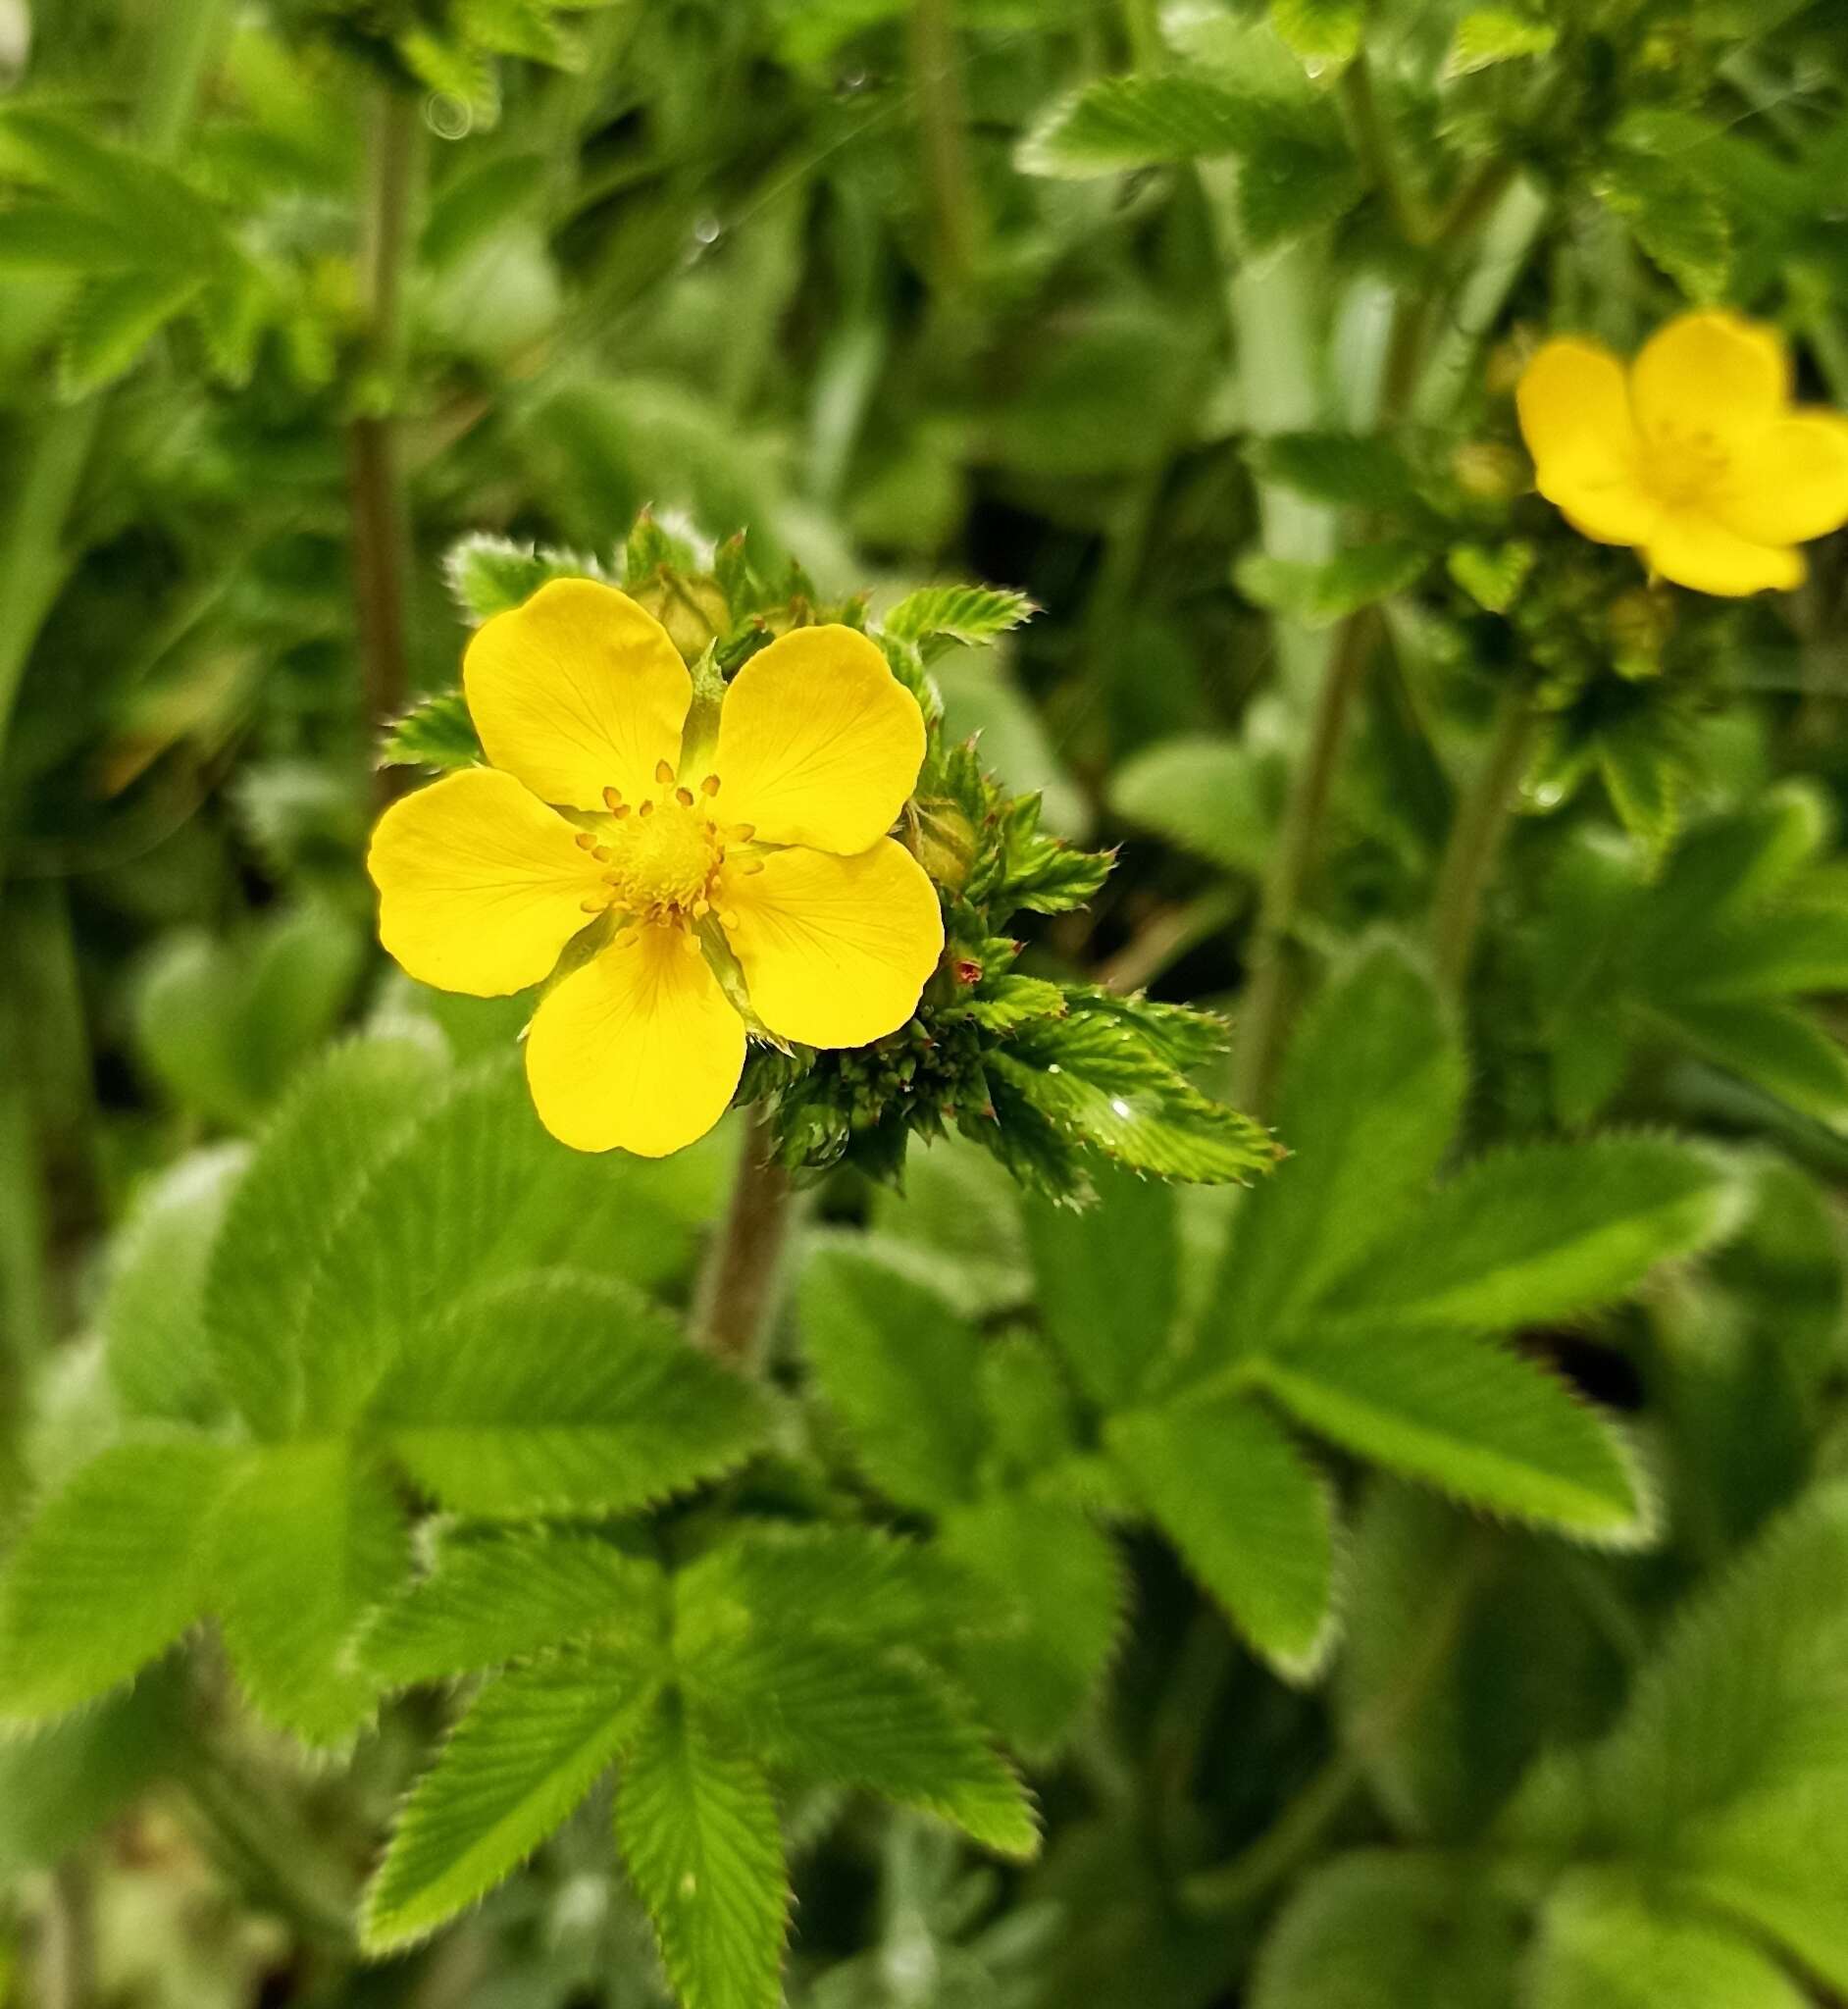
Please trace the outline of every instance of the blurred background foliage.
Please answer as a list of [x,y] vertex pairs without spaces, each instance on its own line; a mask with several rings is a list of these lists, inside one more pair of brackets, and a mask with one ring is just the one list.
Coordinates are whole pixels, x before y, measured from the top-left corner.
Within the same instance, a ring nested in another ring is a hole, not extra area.
[[[1807,1508],[1756,1577],[1727,1572],[1771,1513],[1842,1466],[1840,1186],[1848,1170],[1843,857],[1844,551],[1822,545],[1800,593],[1729,606],[1647,586],[1632,555],[1585,545],[1529,495],[1508,393],[1541,331],[1589,332],[1625,350],[1687,301],[1729,301],[1786,331],[1805,396],[1848,406],[1848,26],[1835,0],[0,0],[0,1257],[7,1520],[111,1429],[110,1333],[179,1316],[246,1149],[298,1070],[343,1026],[416,1023],[467,1056],[506,1042],[521,1012],[416,994],[382,965],[361,866],[380,725],[452,678],[463,633],[441,561],[465,532],[611,554],[644,507],[803,566],[826,595],[972,577],[1026,591],[1044,611],[1001,649],[938,662],[950,721],[1066,836],[1122,851],[1098,901],[1042,929],[1033,955],[1114,987],[1228,1004],[1268,960],[1293,988],[1371,927],[1416,928],[1513,687],[1537,708],[1471,986],[1462,1137],[1472,1150],[1613,1122],[1693,1132],[1727,1150],[1741,1228],[1722,1253],[1589,1318],[1520,1320],[1520,1345],[1635,1427],[1662,1522],[1646,1554],[1572,1549],[1347,1469],[1346,1645],[1323,1688],[1294,1688],[1238,1646],[1154,1536],[1073,1550],[1032,1672],[987,1671],[1003,1726],[1031,1757],[1050,1830],[1038,1868],[999,1871],[922,1821],[813,1795],[791,1810],[800,1931],[789,1985],[797,2003],[1369,2009],[1515,2000],[1555,2009],[1771,2009],[1848,1985],[1848,1871],[1823,1784],[1841,1781],[1840,1505]],[[349,1762],[310,1762],[233,1710],[212,1654],[0,1753],[0,1997],[66,2003],[650,2004],[664,1997],[594,1810],[436,1950],[360,1969],[350,1946],[351,1890],[431,1732],[435,1703],[401,1705]],[[962,1148],[915,1155],[902,1198],[840,1181],[818,1203],[862,1253],[928,1288],[911,1339],[953,1313],[990,1338],[1049,1319],[1081,1259],[1107,1299],[1151,1247],[1133,1197],[1069,1246]],[[1659,1877],[1575,1872],[1529,1943],[1532,1864],[1575,1803],[1666,1833],[1687,1809],[1635,1783],[1741,1719],[1754,1669],[1792,1702],[1809,1827],[1768,1787]],[[723,1139],[638,1181],[633,1279],[678,1302],[725,1181]],[[1228,1200],[1182,1195],[1170,1273],[1146,1286],[1186,1323],[1210,1311]],[[1330,641],[1356,658],[1347,743],[1303,850],[1286,804],[1325,718]],[[1636,1922],[1677,1876],[1750,1931]],[[1733,1599],[1676,1641],[1678,1691],[1656,1650],[1676,1610],[1714,1580]],[[1258,919],[1280,853],[1302,867],[1286,943]],[[1585,1776],[1529,1762],[1625,1724]],[[1033,1391],[994,1376],[1031,1468]]]

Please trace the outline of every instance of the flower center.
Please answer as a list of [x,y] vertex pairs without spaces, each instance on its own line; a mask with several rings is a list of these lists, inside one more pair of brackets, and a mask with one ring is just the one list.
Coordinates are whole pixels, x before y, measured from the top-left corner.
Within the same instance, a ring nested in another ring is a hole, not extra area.
[[1646,439],[1643,450],[1647,485],[1663,502],[1681,505],[1698,500],[1712,490],[1729,467],[1729,454],[1712,430],[1702,426],[1658,425]]
[[683,927],[708,913],[715,881],[729,843],[745,843],[755,834],[750,826],[723,827],[714,820],[711,803],[720,789],[717,776],[707,775],[697,792],[676,784],[673,768],[664,759],[656,766],[657,796],[631,803],[614,787],[603,791],[608,814],[595,832],[581,832],[577,842],[608,868],[602,876],[606,894],[583,902],[588,913],[611,908],[628,918]]

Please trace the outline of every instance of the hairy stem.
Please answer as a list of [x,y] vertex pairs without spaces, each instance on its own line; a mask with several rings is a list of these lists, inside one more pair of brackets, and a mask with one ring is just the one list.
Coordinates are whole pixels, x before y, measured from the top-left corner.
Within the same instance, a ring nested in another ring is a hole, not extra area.
[[[404,283],[421,149],[418,108],[412,95],[387,83],[381,86],[374,113],[361,267],[367,326],[367,345],[359,411],[348,428],[348,469],[353,541],[353,583],[363,695],[368,734],[403,711],[408,692],[405,598],[410,566],[410,524],[395,417],[405,358]],[[398,778],[392,769],[377,769],[376,788],[388,798]]]
[[1468,974],[1482,904],[1512,814],[1533,734],[1534,713],[1526,693],[1511,684],[1501,697],[1487,751],[1473,782],[1457,806],[1437,879],[1431,921],[1432,946],[1438,979],[1445,990],[1460,990]]
[[793,1177],[773,1157],[767,1119],[759,1107],[749,1109],[729,1206],[717,1236],[708,1251],[695,1297],[692,1330],[695,1345],[722,1360],[737,1365],[753,1365],[774,1313],[795,1208]]
[[44,2009],[88,2009],[95,2000],[95,1951],[93,1877],[87,1862],[77,1856],[61,1863],[52,1873],[44,1906],[36,1960],[38,1999]]
[[1262,889],[1258,918],[1251,950],[1249,986],[1237,1020],[1233,1102],[1248,1113],[1260,1113],[1267,1103],[1289,992],[1289,943],[1326,811],[1346,727],[1377,632],[1377,615],[1370,607],[1349,617],[1337,631],[1310,723],[1309,743],[1293,780],[1276,848]]
[[950,0],[913,0],[911,16],[911,67],[919,111],[924,176],[930,204],[940,285],[953,300],[965,295],[978,263],[983,233],[983,220],[969,154]]

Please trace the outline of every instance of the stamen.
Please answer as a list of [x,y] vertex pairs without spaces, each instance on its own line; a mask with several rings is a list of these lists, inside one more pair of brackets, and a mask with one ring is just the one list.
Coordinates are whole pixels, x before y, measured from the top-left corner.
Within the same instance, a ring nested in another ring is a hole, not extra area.
[[720,777],[715,774],[709,774],[702,779],[700,786],[701,792],[708,797],[714,797],[719,793],[721,785]]
[[755,836],[756,828],[754,824],[745,823],[734,826],[728,834],[733,841],[743,844],[750,842]]
[[579,848],[588,851],[593,851],[596,845],[596,840],[593,834],[588,831],[582,831],[577,834],[575,841]]
[[589,914],[594,914],[604,911],[608,903],[606,900],[592,899],[587,899],[580,902],[581,910]]
[[657,783],[665,785],[674,782],[674,770],[670,763],[663,758],[657,761],[654,776]]
[[728,930],[736,929],[739,925],[740,917],[736,909],[725,909],[720,911],[719,916],[721,925]]
[[689,807],[693,806],[694,799],[693,792],[685,787],[678,787],[675,791],[675,798],[682,807]]
[[631,813],[631,806],[627,804],[618,804],[611,812],[614,818],[618,820],[628,817]]
[[654,804],[652,800],[644,800],[640,806],[639,813],[642,817],[646,818],[653,812]]
[[765,861],[761,859],[749,861],[742,867],[742,876],[754,876],[763,872],[765,868]]
[[617,814],[624,813],[621,804],[622,800],[620,791],[613,787],[606,787],[603,791],[603,798],[608,809]]
[[599,862],[607,863],[611,861],[613,853],[607,846],[595,845],[591,849],[591,855]]

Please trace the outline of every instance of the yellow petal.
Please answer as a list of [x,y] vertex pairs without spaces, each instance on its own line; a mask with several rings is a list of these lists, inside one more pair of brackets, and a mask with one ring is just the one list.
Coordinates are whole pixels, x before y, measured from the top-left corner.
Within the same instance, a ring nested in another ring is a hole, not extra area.
[[863,635],[843,625],[794,629],[744,663],[724,697],[713,765],[722,782],[717,810],[726,821],[752,824],[760,840],[845,853],[861,852],[891,827],[916,781],[926,744],[919,704],[893,676],[879,648]]
[[1593,342],[1563,337],[1545,343],[1525,367],[1516,389],[1517,414],[1523,438],[1536,464],[1542,493],[1557,501],[1549,483],[1601,484],[1626,477],[1636,468],[1637,444],[1623,367],[1614,354]]
[[589,923],[581,902],[599,894],[599,868],[576,843],[573,827],[509,775],[471,767],[402,798],[385,812],[374,832],[367,866],[380,894],[380,938],[385,949],[412,977],[445,990],[480,996],[507,995],[537,983],[549,973],[567,940]]
[[787,1039],[822,1048],[860,1047],[893,1032],[909,1018],[941,954],[944,937],[938,898],[930,880],[907,850],[887,838],[857,855],[843,857],[798,847],[764,856],[760,873],[728,861],[718,885],[721,921],[745,976],[752,1008],[770,1029]]
[[1660,521],[1663,505],[1634,478],[1620,477],[1603,481],[1555,477],[1538,481],[1539,491],[1558,506],[1574,529],[1593,541],[1628,545],[1646,544]]
[[1681,315],[1658,332],[1638,353],[1631,376],[1631,399],[1637,422],[1649,439],[1703,442],[1703,438],[1727,451],[1756,436],[1783,413],[1789,398],[1790,365],[1776,331],[1721,310]]
[[586,1153],[620,1148],[644,1157],[665,1157],[703,1136],[726,1110],[742,1072],[745,1047],[744,1024],[688,934],[677,928],[645,924],[626,931],[613,946],[549,991],[539,1006],[526,1041],[528,1082],[541,1122],[559,1141]]
[[1804,411],[1778,421],[1743,447],[1734,459],[1727,480],[1711,497],[1712,512],[1736,534],[1758,543],[1795,543],[1828,534],[1848,521],[1848,421],[1831,413]]
[[1709,594],[1736,597],[1769,589],[1786,590],[1800,585],[1806,573],[1802,553],[1788,547],[1749,542],[1712,517],[1690,509],[1667,510],[1645,551],[1650,567],[1665,579]]
[[586,809],[601,808],[606,786],[634,798],[655,791],[654,769],[660,760],[675,761],[692,696],[690,674],[661,624],[625,594],[591,580],[566,579],[549,582],[520,607],[492,617],[477,632],[466,652],[463,677],[467,702],[488,759],[526,784],[541,800]]

